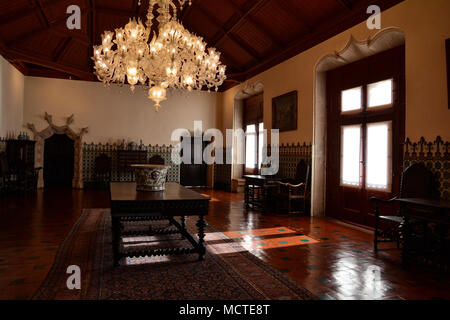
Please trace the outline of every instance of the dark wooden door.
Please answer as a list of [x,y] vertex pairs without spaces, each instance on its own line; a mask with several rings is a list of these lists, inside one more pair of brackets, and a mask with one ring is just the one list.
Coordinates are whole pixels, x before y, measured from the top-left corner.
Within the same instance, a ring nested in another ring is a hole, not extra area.
[[184,186],[196,187],[205,186],[207,185],[207,165],[202,161],[202,164],[195,164],[194,159],[194,139],[199,139],[198,143],[202,146],[202,158],[203,160],[203,150],[207,147],[207,142],[202,141],[202,138],[191,138],[190,140],[191,156],[191,160],[190,164],[182,163],[180,167],[180,184]]
[[373,196],[388,198],[399,191],[403,157],[403,144],[405,137],[405,74],[404,45],[328,72],[327,77],[327,178],[326,215],[367,226],[374,226],[373,209],[369,205],[369,199]]
[[54,134],[53,136],[45,140],[44,151],[44,187],[71,187],[74,171],[74,141],[64,134]]

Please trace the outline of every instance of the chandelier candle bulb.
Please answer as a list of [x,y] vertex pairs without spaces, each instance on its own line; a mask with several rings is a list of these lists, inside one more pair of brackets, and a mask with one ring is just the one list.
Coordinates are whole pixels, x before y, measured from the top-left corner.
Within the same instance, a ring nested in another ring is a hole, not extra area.
[[[220,61],[220,54],[214,48],[210,48],[206,51],[206,44],[201,37],[196,36],[184,28],[177,18],[177,9],[182,10],[185,4],[191,5],[191,1],[183,0],[149,0],[149,7],[145,26],[140,19],[131,18],[128,24],[123,28],[116,29],[115,32],[106,31],[102,37],[102,46],[94,46],[95,75],[106,85],[113,83],[123,84],[128,83],[132,92],[137,83],[149,87],[149,98],[155,102],[154,106],[157,111],[160,107],[160,102],[166,100],[166,88],[190,90],[198,90],[215,87],[217,91],[226,79],[226,68]],[[158,27],[153,32],[154,19],[156,19]],[[152,14],[156,8],[156,17]]]

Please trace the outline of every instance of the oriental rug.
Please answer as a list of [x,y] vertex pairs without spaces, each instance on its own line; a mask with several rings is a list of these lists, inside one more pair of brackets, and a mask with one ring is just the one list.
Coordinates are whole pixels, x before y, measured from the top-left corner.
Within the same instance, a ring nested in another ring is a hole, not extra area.
[[[68,299],[83,300],[261,300],[312,300],[316,298],[308,291],[246,250],[239,244],[208,225],[206,229],[206,244],[207,252],[204,261],[197,261],[197,255],[130,258],[122,259],[120,267],[113,268],[111,232],[111,218],[108,209],[85,209],[71,231],[61,245],[55,258],[54,263],[45,280],[32,299],[41,300],[64,300]],[[141,246],[154,246],[161,247],[179,245],[186,246],[186,240],[181,239],[180,235],[131,237],[123,239],[122,250],[135,249]],[[72,273],[68,273],[68,266],[78,266],[81,272],[80,289],[68,289],[67,282]],[[134,230],[150,227],[144,222],[125,225],[125,229]],[[196,218],[187,218],[187,230],[195,230]]]

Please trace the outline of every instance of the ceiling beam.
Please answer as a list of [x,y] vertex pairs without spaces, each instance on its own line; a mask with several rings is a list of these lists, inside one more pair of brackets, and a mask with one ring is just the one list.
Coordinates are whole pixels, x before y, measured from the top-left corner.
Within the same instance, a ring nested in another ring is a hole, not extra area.
[[[250,16],[246,16],[246,21],[250,23],[259,30],[261,31],[261,32],[265,37],[267,39],[271,42],[276,46],[278,47],[283,46],[283,42],[282,44],[278,39],[278,36],[273,33],[269,28],[267,28],[257,21]],[[241,9],[234,1],[235,0],[230,0],[228,3],[237,11],[239,16],[243,16],[245,14],[244,13]]]
[[96,79],[93,74],[80,69],[54,62],[42,57],[39,57],[36,55],[31,56],[30,54],[20,51],[12,49],[6,49],[4,52],[6,59],[12,62],[16,62],[18,61],[37,65],[56,70],[75,76],[81,79],[93,81]]
[[[261,58],[259,53],[252,47],[246,42],[244,40],[237,36],[232,34],[228,34],[228,37],[257,61],[260,61]],[[222,34],[226,33],[226,30],[216,21],[218,20],[213,17],[198,3],[196,7],[203,15],[208,20],[217,28],[219,29]]]
[[313,27],[308,21],[304,14],[295,8],[287,1],[274,1],[278,8],[279,8],[284,12],[290,16],[293,20],[301,25],[310,33],[312,33],[314,28]]
[[[49,23],[49,25],[43,28],[35,29],[22,35],[11,41],[7,43],[6,44],[7,47],[10,47],[22,42],[35,36],[46,32],[52,29],[52,27],[56,26],[63,23],[65,24],[67,17],[63,17]],[[89,13],[91,11],[90,8],[85,8],[81,9],[81,14]],[[67,36],[67,33],[65,33],[65,36]],[[75,34],[77,33],[72,33]]]
[[340,4],[346,8],[347,10],[352,11],[353,9],[352,5],[347,1],[349,0],[337,0],[339,3]]
[[66,51],[70,46],[71,40],[72,42],[72,37],[69,37],[60,42],[60,43],[56,49],[54,54],[53,56],[53,60],[54,62],[58,62],[60,58]]
[[30,72],[29,68],[22,62],[21,61],[17,61],[12,65],[18,69],[24,76],[28,76]]
[[80,79],[79,77],[65,73],[60,71],[47,69],[34,68],[30,65],[27,69],[27,76],[36,77],[54,78],[61,79],[67,79],[76,80]]
[[240,16],[238,20],[223,34],[215,41],[212,44],[214,47],[219,43],[227,36],[231,33],[235,32],[247,18],[250,15],[255,12],[256,12],[269,2],[270,0],[259,0],[252,6],[246,11],[241,14],[240,12],[239,14]]
[[[2,16],[0,16],[0,26],[4,25],[9,24],[17,20],[19,20],[27,16],[36,14],[36,10],[38,7],[35,2],[29,2],[30,6],[29,9],[25,10],[22,9],[15,12],[9,13]],[[65,0],[52,0],[54,1],[49,2],[45,5],[39,3],[39,7],[43,10]]]
[[49,26],[49,22],[46,16],[42,6],[39,0],[30,0],[30,2],[34,4],[38,11],[38,15],[41,21],[44,25],[44,26],[48,28]]

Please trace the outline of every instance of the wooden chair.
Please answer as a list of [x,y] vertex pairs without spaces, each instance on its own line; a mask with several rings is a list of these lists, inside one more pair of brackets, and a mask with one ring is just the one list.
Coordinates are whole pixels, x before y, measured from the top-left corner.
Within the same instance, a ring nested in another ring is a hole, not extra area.
[[9,189],[10,188],[11,174],[9,171],[6,154],[5,152],[1,152],[0,155],[0,178],[2,182],[2,187],[5,192],[6,193]]
[[[273,182],[278,185],[277,197],[279,200],[286,201],[287,199],[288,207],[288,213],[298,213],[303,212],[303,214],[307,214],[308,202],[309,198],[310,176],[310,166],[306,161],[302,159],[297,166],[295,179],[290,179],[278,181]],[[293,210],[293,202],[300,201],[302,202],[302,210]]]
[[[397,246],[400,247],[401,233],[404,220],[399,211],[396,215],[380,215],[379,204],[394,204],[397,198],[433,198],[436,196],[434,176],[432,172],[421,163],[411,164],[403,173],[401,180],[400,192],[398,196],[388,200],[384,200],[374,197],[369,200],[375,203],[375,220],[374,243],[374,250],[378,251],[378,243],[389,242],[397,242]],[[383,227],[381,221],[385,223]]]
[[109,183],[111,179],[111,174],[112,162],[110,157],[103,153],[97,157],[96,157],[94,165],[94,171],[95,177],[97,182],[105,182],[105,178]]

